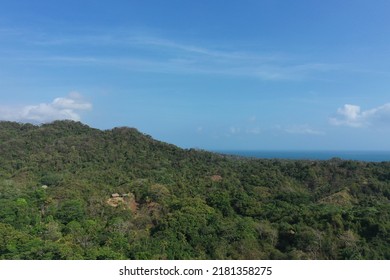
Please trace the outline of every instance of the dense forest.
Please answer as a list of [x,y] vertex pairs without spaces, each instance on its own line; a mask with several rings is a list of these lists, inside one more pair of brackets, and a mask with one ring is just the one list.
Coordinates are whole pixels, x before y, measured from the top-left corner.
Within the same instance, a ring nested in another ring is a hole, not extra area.
[[236,157],[192,149],[188,150],[157,141],[133,128],[124,127],[103,131],[73,121],[58,121],[38,126],[11,122],[0,122],[0,259],[390,259],[390,162],[374,163],[334,159],[327,161],[267,160]]

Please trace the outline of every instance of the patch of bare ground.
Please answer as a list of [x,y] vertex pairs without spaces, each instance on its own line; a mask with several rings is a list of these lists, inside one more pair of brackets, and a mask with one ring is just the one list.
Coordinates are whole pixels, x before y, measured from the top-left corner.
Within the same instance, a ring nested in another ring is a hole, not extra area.
[[136,213],[138,208],[138,203],[136,202],[134,194],[130,193],[124,194],[122,194],[115,193],[111,195],[111,197],[105,202],[109,205],[113,207],[124,207],[122,208],[131,210],[131,212]]

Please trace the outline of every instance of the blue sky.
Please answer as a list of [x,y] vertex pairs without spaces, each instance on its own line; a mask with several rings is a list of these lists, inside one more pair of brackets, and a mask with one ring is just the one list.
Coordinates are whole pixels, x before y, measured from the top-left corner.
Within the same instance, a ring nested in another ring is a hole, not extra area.
[[118,126],[130,126],[161,140],[186,148],[266,150],[390,150],[390,9],[390,2],[385,0],[356,0],[334,1],[301,0],[293,1],[269,0],[230,0],[108,1],[54,1],[0,0],[0,119],[23,122],[42,123],[60,119],[79,120],[93,127],[107,129]]

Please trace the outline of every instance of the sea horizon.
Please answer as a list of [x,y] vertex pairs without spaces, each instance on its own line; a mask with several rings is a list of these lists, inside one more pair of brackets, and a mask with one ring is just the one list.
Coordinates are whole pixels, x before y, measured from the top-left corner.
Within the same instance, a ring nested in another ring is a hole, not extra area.
[[230,155],[240,156],[249,158],[270,159],[304,160],[329,160],[334,158],[338,158],[344,160],[351,160],[369,162],[377,162],[390,161],[390,151],[383,151],[355,150],[357,151],[349,150],[282,150],[213,150],[213,152]]

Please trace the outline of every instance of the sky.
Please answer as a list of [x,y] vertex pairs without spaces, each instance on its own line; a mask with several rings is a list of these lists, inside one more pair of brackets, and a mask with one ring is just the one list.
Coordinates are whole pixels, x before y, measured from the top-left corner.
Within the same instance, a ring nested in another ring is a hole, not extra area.
[[386,0],[239,0],[169,0],[165,1],[153,0],[74,0],[60,1],[38,0],[0,0],[0,120],[4,120],[40,124],[62,119],[77,120],[99,129],[109,129],[120,126],[134,127],[156,139],[174,144],[181,147],[214,150],[390,150],[390,16],[390,1]]

